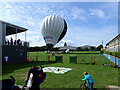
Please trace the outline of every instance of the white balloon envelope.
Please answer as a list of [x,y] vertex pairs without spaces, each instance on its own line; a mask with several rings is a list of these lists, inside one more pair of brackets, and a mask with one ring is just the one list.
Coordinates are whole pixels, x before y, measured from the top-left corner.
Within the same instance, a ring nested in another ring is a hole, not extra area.
[[65,35],[67,31],[67,25],[65,20],[60,17],[56,15],[50,15],[52,16],[48,16],[44,18],[41,24],[41,27],[40,28],[42,32],[43,37],[45,42],[49,49],[50,48],[52,47],[59,42]]

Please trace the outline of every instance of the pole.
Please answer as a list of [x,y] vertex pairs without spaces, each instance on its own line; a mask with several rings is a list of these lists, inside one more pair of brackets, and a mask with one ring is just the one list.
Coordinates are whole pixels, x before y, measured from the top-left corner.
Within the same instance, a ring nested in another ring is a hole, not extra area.
[[103,44],[103,40],[102,43],[103,48],[104,48]]
[[94,64],[96,64],[96,56],[94,56]]
[[[6,34],[7,34],[6,27],[7,27],[6,24],[4,25],[4,34],[2,33],[4,35],[4,42],[3,45],[5,45],[5,41],[6,41]],[[2,32],[3,32],[3,31]],[[2,36],[2,35],[1,35]],[[3,38],[3,37],[2,38]],[[1,41],[2,41],[2,40]]]
[[63,54],[62,56],[62,64],[63,62]]
[[15,40],[17,40],[17,27],[16,29]]
[[25,32],[25,42],[26,40],[26,30]]

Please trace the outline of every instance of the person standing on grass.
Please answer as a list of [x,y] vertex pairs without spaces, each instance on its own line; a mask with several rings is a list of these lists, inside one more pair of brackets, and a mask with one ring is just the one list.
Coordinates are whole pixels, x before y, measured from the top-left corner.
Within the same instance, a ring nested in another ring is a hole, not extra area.
[[82,73],[84,74],[84,78],[81,80],[84,80],[88,82],[89,86],[89,90],[93,90],[94,81],[93,80],[91,76],[92,75],[87,74],[89,73],[87,72]]
[[[35,67],[37,66],[32,66],[30,70],[29,68],[27,79],[26,81],[25,79],[26,84],[29,88],[29,90],[40,90],[40,84],[43,83],[46,77],[46,73],[43,72],[42,67],[41,65],[41,68]],[[31,80],[31,81],[29,84],[29,80]],[[33,74],[33,76],[30,75]],[[30,84],[30,88],[29,86]]]

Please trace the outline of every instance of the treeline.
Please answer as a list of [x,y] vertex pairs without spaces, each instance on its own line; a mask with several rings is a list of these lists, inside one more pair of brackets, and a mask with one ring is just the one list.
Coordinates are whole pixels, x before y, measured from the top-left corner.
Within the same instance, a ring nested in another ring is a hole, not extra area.
[[[29,51],[31,52],[38,51],[47,51],[47,49],[48,51],[47,46],[43,46],[39,47],[37,46],[35,47],[29,47]],[[59,47],[54,47],[56,48],[51,48],[51,51],[59,51]]]
[[97,48],[95,47],[87,47],[81,48],[83,47],[77,47],[77,51],[97,51]]
[[[88,47],[84,48],[79,47],[75,48],[78,50],[72,50],[75,51],[100,51],[102,49],[100,48],[104,48],[100,45],[96,48],[97,47],[93,47],[87,48]],[[40,51],[47,51],[47,49],[48,51],[47,46],[40,46],[42,47],[37,46],[35,47],[29,47],[29,52]],[[54,47],[49,50],[53,51],[60,51],[59,48],[61,47]]]

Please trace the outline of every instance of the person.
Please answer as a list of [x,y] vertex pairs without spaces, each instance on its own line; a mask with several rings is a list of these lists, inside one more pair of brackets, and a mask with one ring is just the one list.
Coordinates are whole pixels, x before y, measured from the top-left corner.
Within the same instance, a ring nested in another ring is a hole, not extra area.
[[7,39],[6,41],[5,39],[5,45],[9,44],[8,43]]
[[14,42],[14,45],[18,44],[17,43],[16,39]]
[[9,45],[9,40],[5,40],[5,45]]
[[9,62],[8,61],[8,56],[7,55],[3,58],[5,59],[5,63]]
[[17,45],[20,45],[21,40],[19,38],[17,41]]
[[13,45],[13,41],[12,36],[10,41],[11,45]]
[[32,81],[32,86],[28,89],[31,90],[40,90],[40,84],[43,83],[46,77],[46,73],[44,73],[42,69],[38,68],[39,67],[32,66],[30,70],[29,68],[27,79],[26,81],[25,81],[27,85],[31,72],[33,74]]
[[89,90],[93,90],[94,81],[93,80],[91,76],[91,75],[88,74],[88,72],[84,72],[84,78],[81,80],[87,81],[89,85]]

